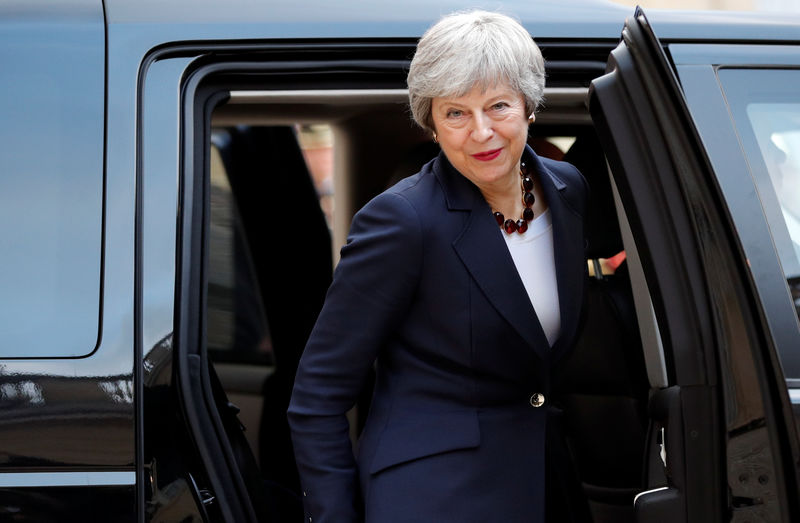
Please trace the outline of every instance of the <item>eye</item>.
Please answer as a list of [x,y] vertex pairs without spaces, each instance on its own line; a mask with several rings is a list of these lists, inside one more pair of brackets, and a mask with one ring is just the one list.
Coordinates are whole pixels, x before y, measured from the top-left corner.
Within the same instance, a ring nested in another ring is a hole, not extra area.
[[509,106],[508,105],[506,102],[498,102],[494,104],[490,107],[494,110],[500,110],[504,109]]
[[463,111],[455,109],[449,109],[446,114],[447,118],[457,118],[462,116],[463,115]]

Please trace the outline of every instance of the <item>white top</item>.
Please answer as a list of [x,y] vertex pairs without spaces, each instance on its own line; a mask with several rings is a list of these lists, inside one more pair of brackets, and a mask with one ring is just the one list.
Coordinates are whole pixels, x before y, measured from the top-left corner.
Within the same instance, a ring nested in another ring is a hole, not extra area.
[[529,222],[529,229],[523,234],[516,233],[503,235],[517,270],[551,347],[560,336],[560,314],[553,241],[552,219],[549,209]]

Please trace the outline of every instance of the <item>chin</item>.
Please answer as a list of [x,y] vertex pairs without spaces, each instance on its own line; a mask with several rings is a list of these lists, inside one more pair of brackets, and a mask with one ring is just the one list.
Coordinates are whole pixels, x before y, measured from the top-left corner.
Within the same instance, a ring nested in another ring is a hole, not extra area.
[[494,182],[502,180],[509,176],[513,169],[500,168],[496,169],[493,169],[486,172],[480,174],[478,178],[486,182]]

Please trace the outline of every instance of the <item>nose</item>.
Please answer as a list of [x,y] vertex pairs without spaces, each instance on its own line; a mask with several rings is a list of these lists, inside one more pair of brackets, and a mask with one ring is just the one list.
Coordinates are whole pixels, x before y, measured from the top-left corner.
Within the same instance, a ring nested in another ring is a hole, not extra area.
[[476,112],[474,118],[474,127],[472,131],[472,138],[478,142],[485,142],[492,138],[494,132],[491,119],[487,115],[482,112]]

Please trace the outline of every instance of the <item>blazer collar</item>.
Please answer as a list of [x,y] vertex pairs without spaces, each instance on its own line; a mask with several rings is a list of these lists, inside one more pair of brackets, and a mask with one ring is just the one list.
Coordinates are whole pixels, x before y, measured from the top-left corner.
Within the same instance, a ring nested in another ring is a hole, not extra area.
[[434,159],[433,167],[433,171],[444,193],[447,205],[449,210],[472,210],[483,198],[478,188],[470,181],[458,172],[452,165],[446,157],[444,153],[440,152],[438,156]]
[[540,357],[549,360],[565,344],[561,341],[571,337],[577,325],[582,290],[583,244],[581,217],[569,208],[562,194],[568,187],[554,172],[546,167],[529,146],[522,155],[539,174],[539,179],[552,214],[555,257],[561,316],[561,336],[551,351],[541,325],[531,304],[504,240],[488,205],[477,187],[452,167],[443,153],[435,160],[434,171],[443,189],[448,207],[452,211],[471,211],[463,229],[453,242],[454,249],[482,291],[498,311]]

